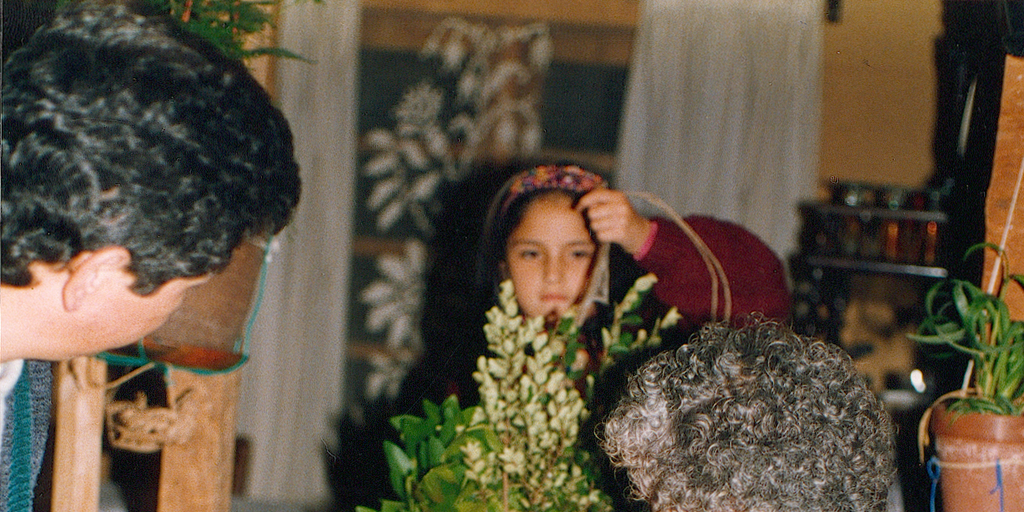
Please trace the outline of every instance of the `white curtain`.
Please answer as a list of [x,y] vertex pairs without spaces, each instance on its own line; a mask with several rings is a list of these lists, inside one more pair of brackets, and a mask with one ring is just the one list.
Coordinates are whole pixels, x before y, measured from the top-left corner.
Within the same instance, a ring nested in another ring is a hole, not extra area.
[[262,303],[251,341],[249,363],[244,367],[238,408],[238,431],[253,441],[248,486],[251,499],[302,504],[323,504],[329,497],[322,449],[337,437],[332,421],[341,408],[346,334],[346,300],[349,284],[351,221],[356,160],[356,102],[360,10],[358,0],[285,2],[279,24],[281,46],[313,61],[278,60],[277,88],[280,105],[290,123],[303,182],[302,197],[293,222],[278,236]]
[[642,0],[619,145],[617,183],[620,188],[655,193],[681,214],[701,213],[737,222],[754,232],[784,258],[795,249],[798,224],[797,201],[813,196],[817,184],[820,114],[823,5],[822,0]]

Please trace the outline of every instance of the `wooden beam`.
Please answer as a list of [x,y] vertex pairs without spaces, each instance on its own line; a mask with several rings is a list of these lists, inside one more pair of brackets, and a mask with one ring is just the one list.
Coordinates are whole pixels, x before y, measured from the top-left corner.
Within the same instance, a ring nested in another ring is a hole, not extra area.
[[411,11],[446,16],[453,15],[503,19],[518,23],[532,21],[544,21],[567,24],[627,28],[631,29],[636,25],[639,9],[639,0],[562,0],[558,1],[544,0],[363,0],[363,7],[388,11]]
[[[272,55],[262,55],[247,59],[246,64],[254,77],[273,99],[277,97],[276,87],[277,57]],[[263,10],[270,11],[273,20],[272,25],[265,28],[263,32],[250,35],[245,45],[246,49],[263,48],[274,48],[278,46],[279,36],[276,28],[280,20],[280,9],[277,3],[270,5],[264,6]]]
[[[427,38],[440,22],[450,16],[458,16],[473,22],[483,23],[493,26],[524,24],[534,21],[548,22],[554,50],[553,59],[558,62],[583,63],[614,66],[627,66],[631,54],[634,34],[633,23],[590,23],[578,20],[530,16],[537,13],[520,13],[510,16],[501,15],[498,9],[477,9],[463,12],[442,10],[434,6],[419,6],[419,0],[373,0],[364,3],[362,18],[361,43],[364,47],[389,50],[419,52]],[[392,2],[410,8],[393,8],[377,5]]]
[[[1024,273],[1024,186],[1021,182],[1021,175],[1024,171],[1024,58],[1007,55],[1006,60],[992,174],[986,200],[986,241],[1004,247],[1009,263],[1009,271],[1013,273]],[[1015,285],[1008,291],[1007,302],[1012,316],[1019,319],[1024,317],[1024,293]],[[982,287],[987,289],[990,284],[995,257],[991,251],[987,251]],[[1010,230],[1004,229],[1009,222]]]
[[234,459],[236,406],[241,372],[237,371],[224,374],[200,375],[181,370],[173,370],[169,378],[168,399],[183,397],[181,415],[193,422],[192,436],[186,441],[178,443],[168,443],[162,450],[157,512],[230,512]]
[[51,505],[53,512],[95,512],[99,506],[99,496],[107,369],[106,362],[96,358],[82,356],[58,363],[54,378],[54,459]]

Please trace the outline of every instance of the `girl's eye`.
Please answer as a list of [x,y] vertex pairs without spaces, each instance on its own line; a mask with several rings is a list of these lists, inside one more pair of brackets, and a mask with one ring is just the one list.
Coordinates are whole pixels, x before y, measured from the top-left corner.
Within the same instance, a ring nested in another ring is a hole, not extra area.
[[593,252],[588,250],[584,250],[574,250],[571,254],[574,259],[589,259],[593,256]]
[[539,257],[539,251],[533,250],[520,250],[519,253],[519,259],[535,259]]

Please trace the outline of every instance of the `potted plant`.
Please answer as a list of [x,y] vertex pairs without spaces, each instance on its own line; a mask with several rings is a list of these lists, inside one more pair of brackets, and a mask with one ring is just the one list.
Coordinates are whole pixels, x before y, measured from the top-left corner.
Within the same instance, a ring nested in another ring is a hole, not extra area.
[[[1024,275],[1010,273],[1004,264],[996,288],[987,292],[967,280],[948,279],[935,284],[925,296],[925,316],[912,339],[924,344],[942,345],[970,356],[964,388],[939,397],[922,418],[919,429],[919,438],[922,460],[930,429],[935,438],[936,457],[929,462],[928,470],[933,479],[941,481],[943,508],[946,512],[969,511],[1024,511],[1024,321],[1011,319],[1005,299],[1008,289],[1013,286],[1024,287]],[[967,251],[992,249],[1005,261],[1003,250],[991,244],[978,244]]]

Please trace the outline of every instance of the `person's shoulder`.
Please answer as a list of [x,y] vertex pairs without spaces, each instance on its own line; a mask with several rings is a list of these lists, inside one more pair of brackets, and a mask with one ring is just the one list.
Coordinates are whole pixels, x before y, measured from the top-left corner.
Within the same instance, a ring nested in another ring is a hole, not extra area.
[[[681,218],[685,223],[703,238],[719,239],[732,242],[743,241],[755,241],[762,243],[756,234],[738,223],[706,215],[695,214]],[[652,219],[659,224],[659,229],[663,229],[667,225],[674,229],[679,230],[683,229],[671,220],[659,217]]]

